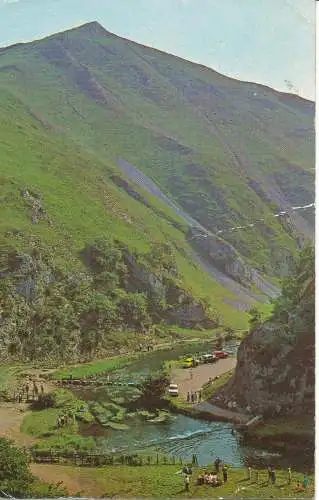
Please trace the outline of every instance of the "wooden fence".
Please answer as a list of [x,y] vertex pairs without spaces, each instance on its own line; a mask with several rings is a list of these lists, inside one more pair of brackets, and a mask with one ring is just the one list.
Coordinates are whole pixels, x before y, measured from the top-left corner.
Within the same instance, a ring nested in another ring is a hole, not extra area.
[[[148,466],[155,465],[178,465],[182,466],[185,464],[181,457],[162,455],[159,454],[151,456],[132,454],[106,454],[82,452],[69,452],[53,450],[38,450],[30,449],[25,451],[29,458],[30,462],[41,463],[59,463],[70,463],[74,465],[81,466],[97,467],[101,466],[112,465]],[[197,463],[197,458],[195,454],[192,461],[194,465]]]

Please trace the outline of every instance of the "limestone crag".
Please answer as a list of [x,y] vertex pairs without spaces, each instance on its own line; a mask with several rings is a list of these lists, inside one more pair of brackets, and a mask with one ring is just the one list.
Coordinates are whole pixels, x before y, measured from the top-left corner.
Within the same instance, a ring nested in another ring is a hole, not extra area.
[[235,374],[224,388],[215,396],[217,403],[227,405],[234,402],[241,407],[250,409],[254,414],[269,416],[280,414],[314,413],[314,406],[315,360],[314,334],[307,332],[297,337],[287,337],[280,325],[273,322],[266,322],[251,333],[240,345],[237,357],[238,362]]

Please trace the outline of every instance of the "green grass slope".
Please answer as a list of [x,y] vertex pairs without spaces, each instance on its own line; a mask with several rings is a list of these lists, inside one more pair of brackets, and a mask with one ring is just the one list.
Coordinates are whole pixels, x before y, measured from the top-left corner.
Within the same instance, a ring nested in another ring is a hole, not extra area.
[[189,213],[210,230],[226,229],[262,218],[266,221],[252,231],[225,233],[225,237],[244,257],[247,261],[269,275],[276,275],[281,264],[278,254],[294,254],[297,235],[311,236],[312,214],[292,215],[290,227],[271,215],[279,209],[312,202],[314,197],[314,176],[312,171],[314,160],[313,104],[297,97],[279,93],[262,86],[229,79],[211,70],[126,40],[109,33],[95,22],[82,27],[36,42],[4,49],[0,53],[0,87],[9,89],[12,94],[23,102],[35,119],[53,133],[71,138],[98,158],[116,165],[120,156],[140,168]]
[[[153,248],[169,241],[178,278],[170,278],[183,293],[205,303],[219,323],[241,329],[247,327],[247,315],[230,306],[230,301],[236,297],[216,282],[194,263],[186,238],[187,228],[182,220],[156,198],[136,187],[147,205],[131,197],[111,180],[115,168],[109,160],[103,160],[89,150],[81,147],[37,119],[24,102],[3,88],[0,94],[0,126],[2,133],[0,152],[0,199],[1,203],[0,238],[0,297],[3,321],[0,330],[2,342],[0,355],[4,358],[10,353],[15,356],[23,355],[30,358],[46,355],[77,359],[76,342],[82,300],[89,300],[89,322],[82,327],[82,355],[90,357],[99,353],[102,346],[112,350],[112,343],[125,345],[124,324],[116,327],[98,323],[92,315],[100,311],[97,303],[92,304],[82,277],[92,278],[92,272],[86,266],[81,255],[86,245],[101,237],[119,241],[132,254],[141,259]],[[124,291],[104,291],[103,284],[95,286],[94,300],[121,300]],[[16,255],[32,255],[32,269],[25,272],[21,268],[14,272]],[[34,203],[23,195],[27,190],[40,199],[44,214],[32,222]],[[79,280],[79,299],[65,295],[69,279]],[[100,331],[103,338],[97,337],[94,349],[89,350],[91,330]],[[22,280],[24,293],[18,295],[12,288],[21,287]],[[36,287],[35,297],[27,293],[28,287]],[[160,276],[155,264],[150,270]],[[54,274],[53,282],[48,279],[48,273]],[[128,323],[128,328],[134,330],[134,324]]]

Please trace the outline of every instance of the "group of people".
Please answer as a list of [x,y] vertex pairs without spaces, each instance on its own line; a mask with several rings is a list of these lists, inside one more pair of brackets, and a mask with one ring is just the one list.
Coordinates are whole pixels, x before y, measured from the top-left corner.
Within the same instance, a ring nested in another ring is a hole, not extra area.
[[13,393],[13,401],[17,401],[18,403],[22,403],[24,399],[27,403],[31,397],[33,401],[39,399],[40,395],[44,396],[44,388],[42,384],[41,383],[40,387],[40,389],[34,380],[31,387],[31,383],[27,383]]
[[56,425],[57,429],[58,429],[66,425],[72,424],[74,420],[74,418],[72,412],[68,412],[70,413],[66,415],[60,415],[57,419]]
[[[267,473],[268,471],[268,485],[271,485],[269,484],[275,485],[277,480],[276,471],[274,466],[268,466]],[[296,491],[300,491],[308,488],[308,487],[310,483],[309,479],[306,474],[305,474],[302,482],[298,482]],[[287,472],[287,481],[288,485],[292,485],[292,472],[291,467],[288,467]],[[248,470],[248,478],[251,482],[252,478],[252,469],[249,465]],[[255,471],[256,475],[255,480],[258,484],[258,470]]]
[[200,403],[202,400],[202,390],[197,391],[193,392],[193,391],[187,393],[187,403]]
[[[220,458],[216,458],[214,463],[215,469],[210,472],[204,471],[199,473],[197,480],[197,486],[201,485],[220,486],[228,482],[228,466]],[[185,491],[189,491],[190,482],[190,478],[193,473],[191,465],[189,465],[184,467],[181,471],[184,477]],[[274,466],[268,466],[268,484],[276,485],[276,471]],[[302,482],[298,482],[295,491],[303,491],[309,487],[310,481],[306,474],[305,474]],[[288,484],[292,484],[292,472],[290,466],[288,469]],[[248,470],[248,479],[252,481],[252,469],[249,465]],[[256,477],[256,481],[258,484],[258,471],[254,471],[257,473]]]
[[222,482],[218,476],[215,471],[209,473],[205,472],[200,474],[199,475],[197,479],[197,485],[203,485],[205,484],[213,486],[218,486],[222,485]]
[[[220,486],[228,481],[228,468],[226,464],[222,462],[221,458],[217,458],[214,463],[215,467],[215,470],[210,472],[205,471],[199,474],[197,478],[197,485],[205,485],[203,484],[214,486]],[[190,476],[193,474],[191,466],[185,466],[182,471],[184,476],[185,490],[189,491],[190,480]],[[222,480],[219,475],[222,471]]]

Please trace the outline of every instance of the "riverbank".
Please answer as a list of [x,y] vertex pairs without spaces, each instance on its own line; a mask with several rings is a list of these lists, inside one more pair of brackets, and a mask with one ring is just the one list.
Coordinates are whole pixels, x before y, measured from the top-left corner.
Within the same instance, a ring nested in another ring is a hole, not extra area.
[[[57,478],[63,482],[72,496],[100,497],[131,497],[136,498],[140,497],[161,498],[216,498],[237,496],[241,498],[285,498],[289,497],[304,498],[312,498],[314,494],[313,476],[309,476],[311,480],[311,484],[307,490],[297,491],[297,483],[302,481],[304,475],[293,471],[292,485],[288,485],[288,475],[286,470],[277,470],[277,480],[275,485],[268,485],[268,475],[266,470],[259,470],[257,483],[254,471],[250,482],[245,469],[229,469],[228,482],[217,488],[206,485],[197,486],[196,482],[199,472],[203,471],[203,468],[195,468],[190,481],[190,492],[185,492],[183,479],[179,473],[181,466],[108,466],[104,468],[85,468],[38,464],[32,464],[31,469],[42,481],[50,481]],[[208,466],[207,471],[211,470],[212,466]]]

